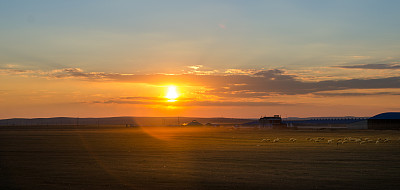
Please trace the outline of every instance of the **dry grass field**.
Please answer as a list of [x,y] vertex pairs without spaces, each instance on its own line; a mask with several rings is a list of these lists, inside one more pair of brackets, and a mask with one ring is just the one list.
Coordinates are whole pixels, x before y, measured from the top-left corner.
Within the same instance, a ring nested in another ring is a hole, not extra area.
[[[0,189],[386,189],[400,189],[400,131],[296,130],[238,129],[230,128],[168,128],[156,127],[138,128],[106,127],[99,129],[88,127],[83,129],[40,127],[33,128],[1,127],[0,132]],[[279,142],[271,142],[279,137]]]

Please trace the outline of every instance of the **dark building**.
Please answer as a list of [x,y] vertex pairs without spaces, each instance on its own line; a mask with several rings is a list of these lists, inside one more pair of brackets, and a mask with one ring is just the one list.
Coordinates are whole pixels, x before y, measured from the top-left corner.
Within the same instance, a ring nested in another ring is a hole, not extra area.
[[331,129],[367,129],[367,119],[369,118],[361,117],[317,117],[315,118],[307,118],[301,119],[287,120],[283,121],[284,124],[285,122],[288,126],[298,128],[305,128],[322,129],[326,128]]
[[400,112],[389,112],[385,113],[382,113],[368,119],[368,129],[387,130],[399,130],[400,128]]
[[283,121],[279,115],[274,115],[274,117],[263,117],[259,119],[260,128],[261,127],[278,128],[284,128],[287,126],[281,122]]
[[202,124],[196,120],[194,120],[191,122],[186,124],[186,123],[182,125],[185,126],[203,126],[203,124]]

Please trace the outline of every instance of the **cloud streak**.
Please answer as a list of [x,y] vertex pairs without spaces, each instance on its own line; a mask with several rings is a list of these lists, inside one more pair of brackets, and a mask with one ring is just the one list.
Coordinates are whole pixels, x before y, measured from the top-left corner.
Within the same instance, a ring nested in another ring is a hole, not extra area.
[[400,93],[398,92],[379,92],[361,93],[357,92],[351,93],[327,93],[319,92],[314,94],[318,96],[328,97],[345,96],[368,96],[385,95],[400,95]]
[[[292,74],[288,74],[283,70],[275,69],[258,71],[254,71],[246,73],[233,73],[228,74],[223,72],[219,74],[200,75],[194,74],[184,74],[172,75],[158,74],[140,75],[113,73],[97,72],[86,72],[78,68],[67,68],[48,72],[36,71],[28,71],[2,68],[8,72],[16,74],[27,74],[49,78],[60,79],[66,79],[73,78],[82,80],[104,82],[143,83],[154,85],[176,84],[180,85],[199,86],[206,88],[206,94],[224,98],[265,98],[269,96],[284,95],[316,94],[325,95],[324,91],[346,90],[357,89],[400,89],[400,77],[389,77],[383,78],[361,79],[333,80],[316,81],[310,82],[300,80],[302,76]],[[389,67],[387,66],[379,66],[383,68]],[[398,68],[394,64],[390,66]],[[350,92],[348,95],[355,95]],[[361,95],[370,95],[368,94],[358,94]]]
[[334,67],[346,69],[374,69],[378,70],[383,69],[400,69],[400,64],[388,63],[378,63],[376,64],[361,64],[357,65],[339,66],[334,66]]
[[216,107],[243,106],[255,107],[264,106],[286,106],[299,105],[295,104],[280,102],[272,102],[240,101],[210,101],[184,100],[180,100],[176,102],[171,103],[166,101],[165,99],[161,99],[156,97],[152,98],[153,97],[147,97],[145,101],[142,97],[137,99],[133,98],[125,99],[127,98],[116,98],[100,101],[85,102],[85,103],[96,104],[122,104],[145,105],[151,105],[174,106],[182,107],[201,106],[218,106]]

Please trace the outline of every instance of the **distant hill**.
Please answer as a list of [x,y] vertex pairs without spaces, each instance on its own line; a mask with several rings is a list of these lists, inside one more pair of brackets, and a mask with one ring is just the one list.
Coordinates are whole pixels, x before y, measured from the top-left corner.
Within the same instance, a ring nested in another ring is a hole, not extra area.
[[188,123],[192,121],[192,120],[196,120],[201,123],[204,124],[208,123],[225,125],[226,124],[240,124],[253,121],[256,119],[248,119],[226,118],[205,118],[183,117],[116,117],[94,118],[83,118],[61,117],[55,117],[53,118],[22,118],[4,119],[0,120],[0,126],[30,126],[71,125],[71,126],[76,125],[126,125],[149,126],[173,126],[180,125],[184,123]]

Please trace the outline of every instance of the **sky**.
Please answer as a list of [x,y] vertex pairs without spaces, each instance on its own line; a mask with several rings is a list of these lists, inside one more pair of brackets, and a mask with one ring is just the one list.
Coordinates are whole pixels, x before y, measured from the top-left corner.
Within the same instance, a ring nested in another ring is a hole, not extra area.
[[[200,1],[184,0],[154,1],[62,0],[12,1],[0,0],[0,118],[74,117],[149,116],[233,117],[242,118],[254,118],[278,114],[287,117],[372,116],[383,112],[400,111],[400,11],[400,0],[349,0],[323,1],[319,0],[245,1],[226,0]],[[172,101],[166,97],[170,85],[175,86],[179,97]]]

